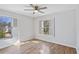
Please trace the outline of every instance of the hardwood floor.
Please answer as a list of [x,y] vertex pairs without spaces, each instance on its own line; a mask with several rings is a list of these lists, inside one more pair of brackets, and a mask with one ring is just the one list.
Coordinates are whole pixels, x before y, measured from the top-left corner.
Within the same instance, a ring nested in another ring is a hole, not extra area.
[[36,39],[31,39],[33,40],[29,40],[25,42],[22,42],[24,43],[20,45],[16,45],[10,46],[6,48],[0,49],[0,54],[76,54],[76,49],[74,48],[61,45],[57,44],[44,41]]

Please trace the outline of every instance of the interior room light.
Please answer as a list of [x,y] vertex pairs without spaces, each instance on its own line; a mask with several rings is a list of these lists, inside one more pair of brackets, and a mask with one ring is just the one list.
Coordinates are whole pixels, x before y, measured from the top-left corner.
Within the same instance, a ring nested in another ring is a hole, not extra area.
[[36,9],[34,12],[38,12]]

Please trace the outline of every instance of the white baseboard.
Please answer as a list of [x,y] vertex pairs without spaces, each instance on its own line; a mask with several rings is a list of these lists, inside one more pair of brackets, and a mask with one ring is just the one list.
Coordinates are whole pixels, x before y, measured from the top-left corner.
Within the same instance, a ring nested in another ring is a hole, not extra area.
[[51,40],[53,41],[49,40],[45,40],[41,38],[42,39],[38,38],[37,39],[43,40],[49,42],[58,44],[70,47],[75,48],[77,47],[75,46],[64,43],[59,42],[55,41]]

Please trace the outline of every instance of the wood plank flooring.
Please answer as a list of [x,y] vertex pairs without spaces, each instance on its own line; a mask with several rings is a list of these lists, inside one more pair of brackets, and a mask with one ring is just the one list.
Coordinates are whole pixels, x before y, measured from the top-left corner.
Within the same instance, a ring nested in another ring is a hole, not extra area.
[[22,42],[25,44],[17,45],[13,45],[9,47],[1,49],[0,50],[0,54],[76,54],[76,49],[74,48],[61,45],[54,43],[52,43],[40,40],[36,39],[31,39],[33,40],[29,40],[25,42]]

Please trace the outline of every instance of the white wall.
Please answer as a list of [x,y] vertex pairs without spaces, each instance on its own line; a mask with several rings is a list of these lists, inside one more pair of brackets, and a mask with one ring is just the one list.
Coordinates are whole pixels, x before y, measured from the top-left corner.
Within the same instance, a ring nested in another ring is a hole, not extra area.
[[0,10],[0,16],[5,16],[16,17],[17,19],[17,28],[16,26],[13,30],[13,38],[12,39],[8,39],[4,40],[0,39],[0,48],[7,47],[5,46],[10,46],[12,44],[17,40],[21,40],[22,41],[30,39],[33,37],[33,22],[32,18],[31,18],[27,16],[22,15],[10,12],[4,10]]
[[77,40],[77,53],[79,53],[79,5],[78,8],[76,10],[76,28]]
[[19,29],[18,27],[19,32],[18,35],[19,33],[19,38],[21,41],[25,41],[31,39],[32,39],[34,34],[32,33],[34,33],[33,30],[33,20],[31,18],[20,16],[22,17],[18,19],[20,19],[20,21],[18,21],[18,25]]
[[[76,38],[75,25],[76,27],[75,22],[75,10],[71,10],[67,11],[64,11],[57,13],[52,14],[40,17],[37,17],[35,21],[35,34],[36,38],[47,41],[51,42],[55,42],[55,43],[64,45],[72,47],[75,47],[76,45]],[[49,19],[53,20],[53,16],[55,16],[55,37],[54,39],[53,35],[45,35],[39,34],[39,20],[43,20],[46,19],[51,20]]]
[[56,18],[56,22],[55,20],[56,24],[56,29],[55,27],[56,34],[55,41],[59,42],[60,43],[64,44],[68,46],[75,47],[76,45],[76,30],[75,25],[76,27],[75,22],[75,18],[76,20],[75,14],[75,10],[70,10],[72,11],[63,12],[56,15],[55,14]]

